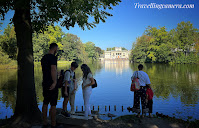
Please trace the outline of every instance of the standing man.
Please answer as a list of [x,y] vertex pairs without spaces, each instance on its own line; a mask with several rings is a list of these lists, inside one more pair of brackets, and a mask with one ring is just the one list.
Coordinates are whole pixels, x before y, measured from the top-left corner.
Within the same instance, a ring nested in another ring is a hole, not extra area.
[[50,45],[48,54],[44,55],[41,60],[42,69],[43,75],[43,80],[42,84],[43,88],[43,95],[44,97],[42,109],[43,117],[43,126],[46,127],[47,127],[47,113],[48,105],[50,102],[51,108],[50,107],[51,124],[51,128],[56,127],[56,108],[58,96],[58,87],[56,86],[57,84],[57,57],[54,55],[56,54],[58,49],[58,45],[55,43],[54,43],[50,44]]

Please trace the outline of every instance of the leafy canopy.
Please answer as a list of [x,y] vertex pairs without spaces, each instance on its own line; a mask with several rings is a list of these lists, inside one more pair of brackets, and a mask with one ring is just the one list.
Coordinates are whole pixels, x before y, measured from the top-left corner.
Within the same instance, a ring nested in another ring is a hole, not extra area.
[[168,62],[177,63],[196,63],[199,61],[199,57],[197,55],[199,51],[199,43],[198,29],[193,27],[193,26],[194,25],[189,22],[182,22],[178,24],[176,28],[171,30],[168,32],[165,27],[160,27],[158,28],[149,26],[145,31],[143,35],[142,36],[137,38],[135,43],[133,43],[133,45],[131,55],[131,59],[135,62],[139,62],[166,63],[170,63]]
[[[30,0],[30,9],[29,7],[31,14],[31,19],[33,30],[39,31],[41,29],[52,24],[54,24],[54,22],[61,22],[61,26],[65,26],[68,30],[70,26],[74,27],[75,25],[76,24],[84,30],[86,26],[89,29],[95,27],[95,24],[98,24],[100,21],[105,22],[105,20],[108,16],[112,16],[111,14],[104,10],[109,9],[113,9],[113,5],[114,6],[118,5],[121,0]],[[19,5],[23,5],[24,0],[1,0],[0,3],[0,15],[4,20],[5,15],[9,10],[13,10]],[[26,7],[23,8],[27,9]]]

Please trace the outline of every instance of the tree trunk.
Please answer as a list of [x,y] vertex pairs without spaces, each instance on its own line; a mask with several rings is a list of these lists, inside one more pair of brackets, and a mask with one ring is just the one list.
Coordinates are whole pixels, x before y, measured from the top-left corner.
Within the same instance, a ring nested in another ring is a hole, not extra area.
[[41,120],[41,113],[38,107],[36,99],[35,85],[34,80],[34,69],[33,54],[32,35],[32,31],[30,15],[30,1],[28,0],[16,0],[14,4],[15,4],[15,13],[13,19],[16,34],[18,51],[18,55],[17,59],[18,63],[18,74],[17,93],[16,106],[15,108],[14,117],[21,117],[23,121],[25,121],[29,122]]

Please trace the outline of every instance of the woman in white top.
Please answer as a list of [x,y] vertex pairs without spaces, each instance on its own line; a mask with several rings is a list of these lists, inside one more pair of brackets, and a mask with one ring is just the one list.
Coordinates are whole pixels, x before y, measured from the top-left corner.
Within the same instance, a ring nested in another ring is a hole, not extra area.
[[89,103],[90,96],[92,92],[92,85],[95,83],[90,69],[86,64],[82,64],[81,67],[82,72],[83,70],[83,81],[82,85],[83,95],[85,110],[85,117],[89,117],[87,116],[91,115],[91,111]]
[[134,91],[134,99],[133,112],[137,112],[138,113],[138,117],[140,117],[140,111],[141,113],[140,106],[140,100],[141,98],[142,112],[142,117],[144,117],[144,114],[148,112],[148,110],[146,100],[146,86],[150,87],[150,80],[148,75],[143,70],[142,72],[143,66],[141,63],[138,67],[139,71],[135,71],[132,77],[131,76],[131,80],[133,80],[133,78],[138,78],[139,83],[140,85],[140,89],[136,91]]

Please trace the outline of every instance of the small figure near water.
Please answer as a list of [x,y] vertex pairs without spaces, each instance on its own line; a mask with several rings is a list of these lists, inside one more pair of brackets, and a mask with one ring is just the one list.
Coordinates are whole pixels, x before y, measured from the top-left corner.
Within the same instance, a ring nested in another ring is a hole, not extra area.
[[146,91],[146,99],[147,107],[149,110],[149,117],[152,117],[152,113],[153,103],[153,93],[152,89],[148,86],[146,86],[147,90]]

